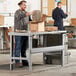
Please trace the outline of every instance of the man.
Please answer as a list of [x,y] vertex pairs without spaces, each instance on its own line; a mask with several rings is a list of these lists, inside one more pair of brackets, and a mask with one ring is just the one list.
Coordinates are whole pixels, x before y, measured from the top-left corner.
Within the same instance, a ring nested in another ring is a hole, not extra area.
[[63,3],[59,2],[58,1],[57,6],[54,10],[53,9],[52,16],[54,20],[54,26],[57,26],[58,28],[58,30],[63,30],[63,18],[65,18],[69,15],[66,13],[64,13],[62,9],[61,10],[62,4]]
[[[19,5],[20,9],[19,9],[15,12],[14,21],[14,31],[16,32],[20,32],[22,30],[27,30],[28,28],[27,29],[30,18],[30,15],[32,15],[32,12],[28,13],[27,13],[25,9],[26,9],[26,1],[21,1],[17,4]],[[21,53],[21,57],[26,57],[26,51],[28,44],[28,37],[24,36],[15,36],[15,57],[20,57],[20,53]],[[22,66],[24,66],[28,65],[28,61],[26,60],[22,60]],[[16,61],[16,66],[19,66],[20,68],[21,64],[19,59],[18,61],[16,58],[15,63]]]

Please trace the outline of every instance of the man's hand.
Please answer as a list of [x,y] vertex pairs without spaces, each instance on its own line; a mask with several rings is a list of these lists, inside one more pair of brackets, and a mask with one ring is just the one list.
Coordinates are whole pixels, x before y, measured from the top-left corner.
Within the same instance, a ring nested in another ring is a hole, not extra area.
[[67,15],[68,15],[68,12],[64,13]]

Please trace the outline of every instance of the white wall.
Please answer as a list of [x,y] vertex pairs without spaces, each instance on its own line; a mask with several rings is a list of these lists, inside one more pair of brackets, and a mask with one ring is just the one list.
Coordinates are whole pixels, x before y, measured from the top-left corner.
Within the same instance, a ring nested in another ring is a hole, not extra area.
[[76,18],[76,0],[71,0],[71,16],[72,18]]
[[[18,5],[17,5],[19,1],[22,1],[20,0],[5,0],[7,1],[7,5],[6,3],[7,7],[6,5],[7,11],[3,12],[6,13],[13,13],[19,8]],[[26,0],[27,2],[28,7],[27,5],[28,11],[36,10],[40,10],[41,8],[41,0]],[[72,18],[76,18],[76,8],[75,10],[76,6],[76,0],[68,0],[68,11],[70,12],[69,15],[69,19]],[[5,24],[9,25],[13,25],[14,22],[12,21],[15,19],[11,18],[11,19],[8,17],[6,17],[5,20]]]
[[[40,5],[41,1],[40,3],[41,0],[26,0],[27,2],[28,8],[27,6],[28,10],[29,11],[36,10],[40,10],[41,8],[41,3]],[[18,9],[18,7],[17,3],[22,0],[7,0],[7,11],[12,13],[16,12],[14,11]],[[68,2],[68,11],[71,13],[69,15],[71,16],[69,17],[76,18],[76,9],[75,11],[76,4],[76,0],[67,0]]]
[[76,0],[68,0],[68,8],[69,16],[72,18],[76,18]]
[[[11,12],[9,13],[13,13],[18,9],[18,5],[17,5],[19,1],[22,1],[20,0],[6,0],[7,2],[6,6],[7,4],[6,8],[7,6],[7,11],[4,13],[8,12],[7,13]],[[40,5],[41,1],[40,3],[41,0],[26,0],[27,2],[28,8],[27,6],[28,10],[29,11],[36,10],[40,10],[41,8],[41,3]],[[72,17],[76,18],[76,9],[75,11],[76,4],[76,0],[67,0],[68,2],[68,10],[70,13],[71,17]]]
[[[10,13],[8,12],[13,13],[14,13],[16,9],[17,11],[18,7],[17,3],[22,0],[6,0],[8,2],[4,3],[6,5],[7,11],[6,10],[2,13]],[[32,10],[30,11],[35,10],[37,10],[35,9],[40,10],[41,6],[40,1],[42,0],[26,0],[28,4],[30,9],[28,10]],[[71,13],[71,17],[76,17],[76,13],[75,15],[76,9],[75,11],[76,4],[76,0],[68,0],[68,2],[69,8],[68,8]],[[0,11],[1,14],[2,11]],[[0,4],[1,6],[1,2]],[[1,7],[0,9],[1,10]],[[5,0],[4,0],[4,1],[5,1]]]
[[[7,0],[7,11],[3,12],[4,13],[15,13],[16,10],[20,8],[19,7],[17,4],[22,0]],[[35,10],[40,10],[41,6],[40,4],[40,0],[26,0],[27,2],[27,11],[29,12]],[[14,24],[14,17],[5,17],[5,19],[4,24],[8,26],[13,26]],[[6,16],[6,15],[5,14],[5,16]]]
[[[28,11],[36,10],[39,9],[40,11],[40,0],[25,0],[27,1],[27,5]],[[7,8],[8,12],[12,12],[13,14],[18,8],[18,4],[17,6],[18,2],[22,1],[20,0],[7,0],[7,6],[8,10]]]

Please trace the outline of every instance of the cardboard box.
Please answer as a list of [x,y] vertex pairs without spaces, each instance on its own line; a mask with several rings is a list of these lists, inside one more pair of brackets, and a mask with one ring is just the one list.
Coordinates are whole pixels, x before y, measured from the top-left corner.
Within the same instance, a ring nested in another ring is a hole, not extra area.
[[31,32],[40,32],[45,31],[45,26],[43,21],[38,21],[40,22],[31,22],[30,24],[30,28]]
[[0,25],[4,25],[4,16],[0,15]]
[[48,24],[54,24],[54,21],[52,20],[50,20],[49,19]]
[[46,28],[45,26],[45,31],[57,31],[58,29],[58,27],[52,26],[47,26]]
[[72,18],[71,20],[71,24],[72,26],[76,26],[76,18]]
[[45,22],[47,21],[47,17],[44,13],[42,16],[42,21],[46,21]]

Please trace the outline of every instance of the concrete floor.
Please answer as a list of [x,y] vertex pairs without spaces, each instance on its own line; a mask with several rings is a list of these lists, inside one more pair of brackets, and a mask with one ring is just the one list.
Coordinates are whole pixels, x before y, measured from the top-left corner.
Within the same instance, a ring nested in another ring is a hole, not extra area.
[[62,65],[43,65],[42,60],[42,54],[38,53],[40,54],[34,54],[33,57],[33,71],[31,73],[28,71],[28,67],[20,68],[15,68],[15,66],[13,71],[10,71],[9,68],[9,58],[10,58],[9,54],[0,54],[0,76],[65,76],[63,75],[68,76],[76,76],[76,49],[69,49],[71,50],[67,50],[71,52],[71,56],[69,58],[69,63],[67,64],[63,67],[60,66]]

